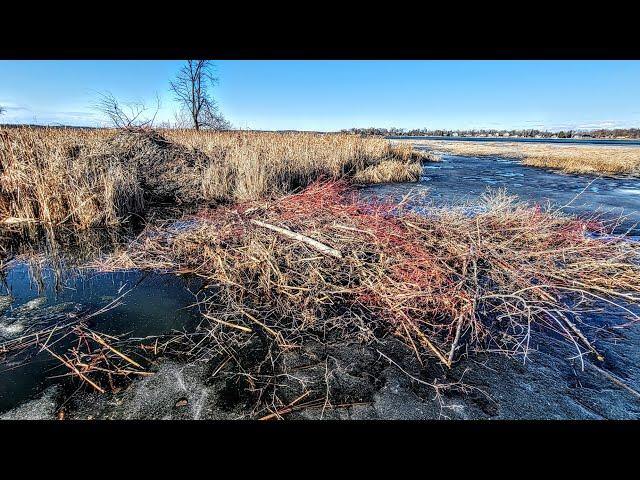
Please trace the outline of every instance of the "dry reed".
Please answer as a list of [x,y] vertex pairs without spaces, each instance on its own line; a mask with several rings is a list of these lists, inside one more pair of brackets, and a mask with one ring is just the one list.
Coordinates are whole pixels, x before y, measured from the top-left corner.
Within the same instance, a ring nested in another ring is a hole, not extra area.
[[150,201],[159,196],[172,202],[223,202],[254,199],[273,194],[283,194],[304,186],[322,176],[332,178],[360,176],[361,182],[418,180],[421,157],[412,154],[411,148],[394,148],[386,140],[338,134],[227,132],[194,131],[190,130],[134,131],[26,128],[0,128],[0,223],[4,229],[33,230],[37,224],[51,228],[62,224],[81,229],[104,225],[119,225],[130,214],[142,214]]
[[569,145],[503,142],[439,141],[427,140],[411,140],[412,144],[424,146],[433,151],[455,155],[470,156],[494,156],[521,159],[524,165],[557,169],[569,173],[578,173],[612,175],[629,175],[636,176],[640,175],[640,148],[632,146],[605,146]]
[[31,228],[37,224],[53,226],[68,222],[83,228],[90,226],[116,224],[127,211],[139,210],[139,187],[125,166],[118,162],[97,163],[89,157],[79,158],[83,148],[103,141],[108,132],[88,130],[67,129],[63,130],[21,128],[17,129],[0,129],[0,222],[5,227],[22,227]]

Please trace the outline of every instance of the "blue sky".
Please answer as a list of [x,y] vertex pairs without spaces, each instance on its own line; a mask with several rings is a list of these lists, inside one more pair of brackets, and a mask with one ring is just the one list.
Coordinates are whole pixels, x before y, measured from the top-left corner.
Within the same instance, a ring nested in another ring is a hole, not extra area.
[[[533,128],[546,129],[640,127],[640,61],[477,61],[218,61],[216,67],[220,82],[213,92],[222,111],[236,128],[319,130],[338,130],[343,128],[376,126],[381,127],[462,129],[475,128]],[[177,107],[169,90],[169,81],[181,66],[182,61],[0,61],[0,104],[8,110],[0,119],[1,123],[21,123],[99,125],[103,122],[90,107],[98,92],[109,91],[123,101],[143,100],[151,104],[157,92],[163,102],[158,120],[171,120]]]

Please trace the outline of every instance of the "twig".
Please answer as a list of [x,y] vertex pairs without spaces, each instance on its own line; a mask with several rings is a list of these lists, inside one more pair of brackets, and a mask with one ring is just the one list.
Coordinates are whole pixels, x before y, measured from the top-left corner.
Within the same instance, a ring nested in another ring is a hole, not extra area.
[[640,399],[640,393],[631,387],[615,376],[604,370],[592,364],[589,364],[596,370],[617,385],[625,389],[634,395],[635,397]]
[[311,393],[311,391],[307,391],[298,397],[286,406],[268,415],[259,418],[259,420],[268,420],[279,417],[281,414],[285,414],[291,412],[296,403],[297,403]]
[[376,349],[377,352],[395,366],[402,372],[410,378],[415,381],[419,383],[433,388],[438,392],[438,388],[436,385],[429,383],[414,376],[409,373],[389,357],[380,351]]
[[273,336],[278,339],[278,333],[276,332],[265,324],[244,310],[243,309],[239,309],[241,313],[248,317],[251,320],[260,326]]
[[124,354],[120,352],[103,340],[99,335],[94,332],[91,332],[93,339],[100,344],[107,348],[115,354],[129,363],[133,365],[142,370],[145,369],[139,364]]
[[100,393],[104,394],[105,390],[95,383],[90,379],[84,375],[72,364],[63,358],[52,351],[47,347],[44,349],[53,356],[60,361],[82,379],[88,383],[95,389]]
[[463,322],[463,317],[462,315],[458,318],[456,330],[456,334],[452,345],[450,351],[448,359],[449,364],[450,366],[453,362],[454,357],[456,349],[460,339]]
[[217,322],[223,325],[230,327],[235,328],[248,333],[251,333],[252,331],[250,328],[235,324],[222,320],[205,313],[201,314],[206,318]]

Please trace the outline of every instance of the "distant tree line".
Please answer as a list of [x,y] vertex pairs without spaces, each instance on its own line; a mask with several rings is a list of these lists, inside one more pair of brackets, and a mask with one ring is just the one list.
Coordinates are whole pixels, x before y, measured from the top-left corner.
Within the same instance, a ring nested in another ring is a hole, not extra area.
[[596,138],[603,138],[618,137],[633,138],[635,139],[640,138],[640,128],[631,128],[629,129],[610,129],[612,130],[601,129],[590,131],[589,134]]
[[370,128],[355,128],[342,130],[343,133],[362,135],[385,136],[432,136],[493,137],[513,137],[536,138],[623,138],[637,139],[640,138],[640,129],[636,128],[622,129],[602,129],[586,131],[578,130],[573,130],[554,132],[532,129],[514,130],[481,129],[463,130],[424,129],[378,128],[372,127]]

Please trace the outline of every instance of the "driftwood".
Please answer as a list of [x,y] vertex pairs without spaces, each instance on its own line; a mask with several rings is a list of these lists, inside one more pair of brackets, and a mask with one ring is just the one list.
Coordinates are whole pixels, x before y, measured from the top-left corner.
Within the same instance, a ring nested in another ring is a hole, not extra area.
[[12,217],[8,217],[0,221],[0,223],[10,225],[14,224],[27,223],[39,223],[39,221],[35,219],[29,218]]
[[343,258],[340,251],[326,245],[311,238],[284,228],[280,227],[256,220],[251,220],[251,223],[271,230],[293,239],[301,241],[313,248],[321,253],[338,258]]

